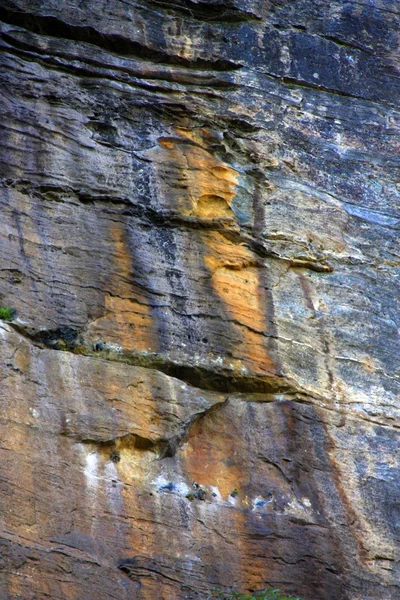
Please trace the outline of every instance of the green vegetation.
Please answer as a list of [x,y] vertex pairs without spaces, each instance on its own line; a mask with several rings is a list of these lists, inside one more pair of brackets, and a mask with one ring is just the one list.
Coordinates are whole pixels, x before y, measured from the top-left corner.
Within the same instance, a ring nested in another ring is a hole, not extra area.
[[192,501],[196,499],[203,501],[206,499],[207,492],[197,484],[197,488],[195,492],[190,492],[185,496],[188,500]]
[[220,590],[213,590],[210,597],[210,600],[301,600],[300,598],[293,596],[289,596],[281,592],[277,589],[269,589],[265,590],[259,591],[252,593],[244,593],[244,594],[232,591],[231,592],[227,592]]
[[0,320],[8,321],[12,321],[16,316],[16,310],[8,307],[0,307]]

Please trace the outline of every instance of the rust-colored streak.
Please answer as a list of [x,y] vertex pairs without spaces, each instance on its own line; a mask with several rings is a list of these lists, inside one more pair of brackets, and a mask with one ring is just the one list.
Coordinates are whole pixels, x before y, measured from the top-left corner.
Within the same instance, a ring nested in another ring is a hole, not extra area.
[[232,436],[225,431],[218,430],[223,424],[221,419],[214,420],[212,416],[198,422],[192,429],[188,441],[184,446],[181,455],[185,467],[185,471],[190,479],[200,485],[217,487],[222,499],[227,500],[231,492],[238,487],[242,475],[238,466],[241,461],[235,460],[236,454],[240,449]]
[[231,243],[218,233],[203,235],[204,244],[208,251],[204,257],[204,261],[211,274],[213,289],[226,306],[228,314],[239,330],[242,338],[243,350],[242,350],[244,366],[262,374],[267,374],[275,371],[275,365],[268,353],[265,343],[266,326],[265,313],[265,299],[260,284],[260,272],[253,254],[246,246]]
[[[208,415],[193,426],[188,439],[180,451],[180,462],[189,481],[193,482],[193,492],[196,492],[196,487],[207,491],[207,502],[203,509],[202,502],[195,499],[193,503],[193,510],[203,516],[202,509],[207,512],[212,510],[213,502],[217,503],[219,515],[218,526],[207,533],[211,554],[203,557],[206,563],[211,561],[220,570],[221,562],[218,552],[214,553],[214,548],[221,548],[221,533],[228,544],[222,544],[223,551],[229,555],[229,565],[225,565],[220,575],[221,583],[238,587],[248,575],[243,573],[246,550],[245,536],[248,500],[242,491],[247,482],[248,474],[243,471],[242,464],[244,449],[240,431],[227,425],[231,423],[222,409]],[[192,531],[193,539],[201,539],[201,532]],[[233,538],[234,544],[230,543]]]
[[234,214],[230,207],[231,202],[235,194],[235,187],[238,181],[238,174],[236,170],[217,159],[199,144],[199,133],[191,135],[189,131],[178,129],[178,138],[158,138],[160,148],[154,152],[153,158],[157,166],[161,188],[170,196],[171,192],[178,210],[185,216],[197,216],[201,218],[233,218]]
[[[262,266],[251,250],[244,244],[232,242],[218,232],[198,232],[204,249],[203,259],[204,265],[211,276],[211,283],[215,294],[224,305],[231,325],[236,330],[241,341],[232,364],[237,368],[249,370],[262,376],[277,372],[277,368],[268,351],[266,340],[268,332],[266,315],[270,312],[268,308],[270,301],[262,283]],[[229,226],[237,231],[239,227],[235,214],[231,207],[240,174],[233,168],[217,158],[206,148],[212,139],[212,133],[204,129],[192,130],[181,128],[176,128],[177,137],[164,137],[159,139],[159,149],[153,152],[152,157],[156,165],[159,185],[166,199],[173,199],[174,208],[186,216],[197,217],[200,221],[220,220],[228,221]]]
[[369,537],[363,524],[362,513],[358,514],[354,507],[351,497],[351,488],[347,492],[345,483],[347,480],[345,470],[337,459],[337,455],[339,451],[335,440],[329,429],[328,425],[324,424],[324,428],[326,435],[326,455],[331,466],[330,474],[340,499],[344,516],[348,530],[352,534],[355,544],[360,562],[367,564],[369,557],[369,552],[363,541]]
[[89,330],[91,337],[98,338],[117,343],[124,348],[133,349],[137,351],[157,351],[158,342],[148,301],[142,292],[134,288],[132,283],[133,259],[125,235],[122,224],[110,224],[110,234],[113,244],[114,265],[108,288],[113,290],[113,295],[107,293],[104,299],[105,315],[95,321],[90,325]]

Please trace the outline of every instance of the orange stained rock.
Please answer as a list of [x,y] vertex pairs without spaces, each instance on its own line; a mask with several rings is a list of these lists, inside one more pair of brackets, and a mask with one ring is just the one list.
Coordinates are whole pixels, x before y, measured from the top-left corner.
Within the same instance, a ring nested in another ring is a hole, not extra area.
[[215,292],[224,303],[231,318],[240,330],[244,346],[241,350],[244,365],[260,373],[268,374],[275,371],[275,363],[270,357],[265,344],[267,303],[270,301],[260,283],[260,268],[253,253],[244,245],[232,243],[221,234],[216,232],[208,232],[201,237],[208,252],[204,257],[204,262],[211,274],[213,288]]
[[235,187],[238,181],[238,172],[218,159],[205,149],[200,146],[197,140],[198,135],[189,136],[188,132],[182,136],[182,130],[177,130],[183,138],[159,138],[160,148],[153,152],[161,187],[167,198],[172,197],[178,210],[185,216],[196,216],[207,219],[214,218],[233,218],[234,214],[230,206],[231,202],[235,195]]
[[156,346],[155,341],[155,337],[152,333],[153,322],[150,315],[148,306],[127,298],[120,298],[113,296],[105,296],[105,303],[106,315],[94,322],[90,328],[91,333],[110,342],[116,343],[127,349],[133,349],[137,351],[145,351],[154,350]]
[[[243,467],[243,460],[248,450],[248,443],[240,430],[233,428],[222,407],[193,426],[186,444],[181,448],[180,457],[182,466],[189,480],[195,482],[210,492],[210,487],[217,495],[215,501],[219,503],[228,503],[233,506],[224,512],[225,529],[233,543],[229,548],[229,563],[234,566],[235,575],[244,582],[245,586],[254,589],[262,578],[266,579],[266,572],[265,557],[252,555],[249,547],[251,543],[247,535],[249,512],[251,508],[251,502],[245,494],[243,489],[248,485],[249,474]],[[194,500],[194,510],[196,510],[198,501]],[[217,538],[214,543],[217,547],[220,542]],[[247,559],[251,555],[251,562]]]
[[126,240],[122,222],[118,224],[112,223],[110,227],[110,234],[113,242],[114,250],[115,264],[109,285],[109,289],[113,291],[114,295],[106,294],[104,299],[105,315],[94,321],[89,327],[89,332],[93,338],[98,337],[118,344],[124,348],[139,351],[156,351],[158,346],[157,336],[154,327],[150,309],[147,299],[143,293],[134,288],[132,284],[132,273],[134,269],[133,258]]
[[187,443],[183,447],[181,453],[182,464],[189,479],[196,482],[200,485],[217,487],[223,500],[227,500],[234,489],[239,488],[243,474],[240,468],[240,461],[235,459],[236,454],[241,451],[240,445],[229,432],[219,429],[224,426],[220,419],[210,416],[206,419],[201,420],[192,427]]
[[[208,144],[213,141],[213,133],[205,129],[189,129],[176,127],[177,137],[159,138],[160,149],[156,150],[154,156],[161,187],[166,197],[173,198],[175,207],[186,216],[195,216],[203,220],[229,218],[231,222],[231,227],[238,227],[235,215],[231,207],[239,175],[237,171],[216,157],[206,149]],[[239,351],[243,366],[264,375],[277,371],[274,362],[270,357],[266,345],[265,335],[267,331],[266,317],[270,301],[260,280],[261,268],[253,253],[244,245],[231,242],[217,232],[208,232],[200,235],[205,249],[204,264],[211,274],[213,288],[216,294],[225,305],[231,319],[239,330],[243,345]]]
[[210,141],[212,141],[212,132],[206,128],[188,128],[177,126],[175,129],[176,133],[181,137],[191,141],[201,146]]

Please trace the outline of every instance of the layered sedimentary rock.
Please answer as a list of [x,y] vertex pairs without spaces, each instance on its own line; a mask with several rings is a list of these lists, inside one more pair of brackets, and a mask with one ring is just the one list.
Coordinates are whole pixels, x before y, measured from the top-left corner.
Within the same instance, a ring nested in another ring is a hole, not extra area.
[[399,265],[400,129],[399,6],[390,0],[237,0],[111,1],[1,0],[0,305],[17,310],[15,320],[1,323],[0,504],[0,598],[10,600],[206,599],[212,588],[255,590],[272,586],[309,600],[394,600],[399,597],[400,480],[399,475]]

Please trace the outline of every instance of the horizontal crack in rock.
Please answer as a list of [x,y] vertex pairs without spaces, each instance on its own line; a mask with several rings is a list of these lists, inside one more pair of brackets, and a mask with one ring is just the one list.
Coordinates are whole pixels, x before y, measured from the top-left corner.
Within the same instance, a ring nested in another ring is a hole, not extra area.
[[[289,401],[316,406],[320,409],[340,414],[345,414],[348,418],[398,430],[400,426],[394,423],[372,418],[364,414],[350,412],[346,407],[338,408],[329,406],[331,400],[301,387],[296,382],[285,376],[272,374],[267,376],[248,375],[228,370],[215,371],[215,366],[211,367],[177,363],[167,356],[155,353],[149,354],[117,351],[107,348],[100,351],[93,350],[92,346],[87,344],[79,344],[74,348],[75,335],[80,336],[79,331],[65,327],[47,332],[30,333],[28,328],[16,323],[6,324],[39,348],[46,348],[56,351],[63,351],[97,360],[111,361],[161,372],[192,387],[206,391],[229,394],[232,399],[236,398],[248,402],[266,402]],[[61,348],[59,340],[54,338],[55,333],[60,331],[65,335],[65,341],[61,339]],[[172,440],[162,440],[163,443],[168,442],[170,448],[174,445]],[[197,418],[204,413],[196,413]],[[71,335],[72,341],[68,342]]]
[[10,323],[9,326],[21,335],[40,348],[47,348],[57,351],[64,351],[92,358],[124,363],[125,364],[157,370],[197,388],[209,391],[228,393],[235,392],[250,393],[295,393],[299,391],[288,379],[281,375],[273,374],[264,375],[248,374],[211,365],[185,364],[175,361],[166,355],[155,353],[145,353],[117,350],[103,342],[100,347],[82,342],[81,330],[66,326],[51,330],[37,332],[32,328],[16,323]]
[[0,20],[9,24],[19,26],[33,33],[64,39],[92,44],[118,55],[138,57],[143,60],[149,60],[155,63],[160,62],[177,66],[223,71],[239,69],[242,65],[223,59],[210,60],[199,58],[188,59],[177,55],[171,55],[160,49],[155,49],[119,34],[105,34],[88,25],[75,25],[61,20],[54,16],[24,13],[7,9],[3,7],[0,11]]

